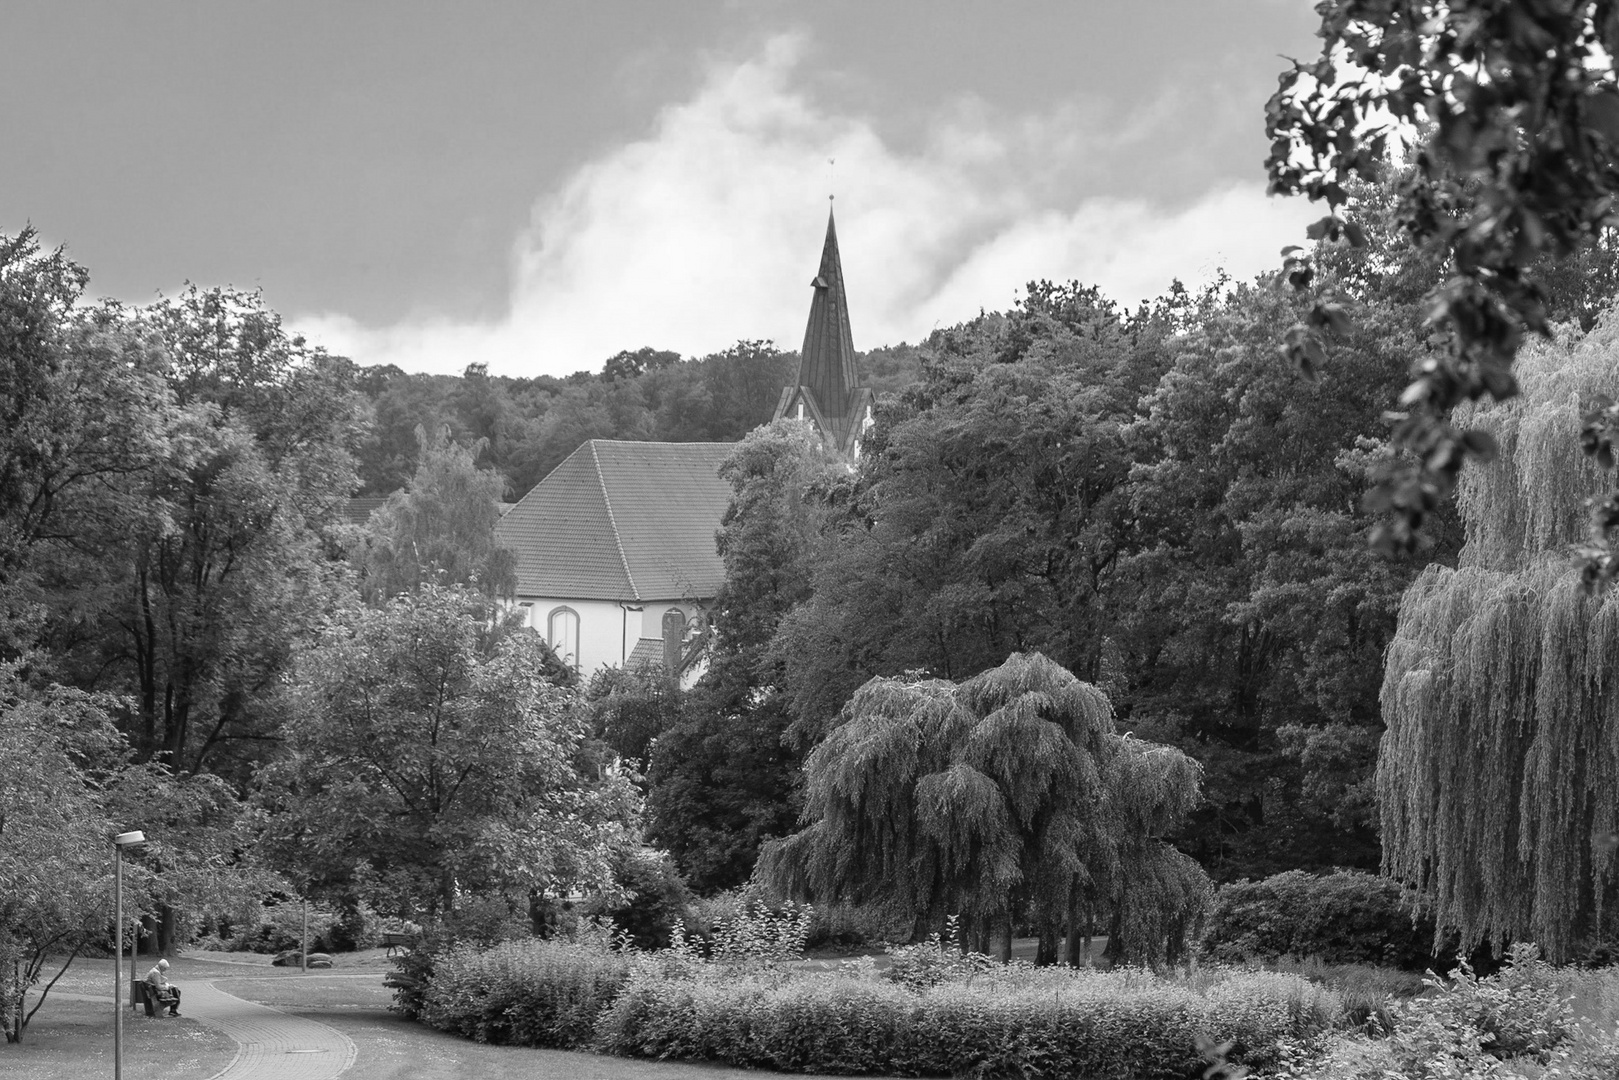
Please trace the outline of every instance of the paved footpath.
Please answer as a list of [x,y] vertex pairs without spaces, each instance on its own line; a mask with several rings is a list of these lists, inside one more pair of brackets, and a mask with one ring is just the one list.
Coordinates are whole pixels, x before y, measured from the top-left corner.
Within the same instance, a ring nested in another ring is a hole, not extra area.
[[[224,1034],[239,1045],[235,1059],[209,1080],[334,1080],[353,1064],[357,1050],[347,1036],[325,1024],[238,998],[215,988],[210,981],[189,980],[183,985],[182,1014]],[[51,996],[112,1004],[110,996],[57,992]],[[125,1023],[139,1022],[156,1023],[162,1020],[127,1017]]]
[[356,1049],[347,1036],[325,1024],[244,1000],[217,989],[209,982],[195,981],[183,987],[182,1013],[223,1033],[240,1046],[235,1060],[211,1080],[334,1080],[353,1063]]

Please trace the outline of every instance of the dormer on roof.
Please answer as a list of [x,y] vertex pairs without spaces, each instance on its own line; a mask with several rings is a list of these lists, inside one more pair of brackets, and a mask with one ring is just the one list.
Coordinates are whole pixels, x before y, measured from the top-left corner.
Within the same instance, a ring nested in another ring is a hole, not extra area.
[[814,292],[795,384],[784,388],[773,418],[794,417],[812,422],[824,440],[840,453],[853,458],[858,452],[858,441],[869,416],[873,391],[859,383],[834,218],[829,210],[828,226],[819,271],[811,283]]

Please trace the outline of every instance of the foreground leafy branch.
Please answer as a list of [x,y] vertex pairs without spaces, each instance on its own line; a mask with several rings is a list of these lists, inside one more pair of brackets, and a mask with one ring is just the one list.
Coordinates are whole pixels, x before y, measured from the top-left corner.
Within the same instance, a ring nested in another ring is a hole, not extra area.
[[[1364,228],[1350,208],[1349,185],[1380,176],[1392,145],[1422,129],[1425,133],[1397,190],[1397,218],[1413,243],[1446,261],[1451,275],[1429,293],[1429,318],[1441,346],[1421,360],[1392,414],[1394,443],[1410,457],[1383,478],[1370,503],[1393,514],[1373,538],[1386,551],[1410,551],[1424,543],[1423,522],[1453,489],[1464,460],[1488,460],[1496,449],[1486,434],[1462,430],[1450,417],[1455,405],[1487,397],[1499,401],[1518,393],[1512,363],[1526,332],[1549,334],[1546,291],[1529,270],[1537,258],[1568,256],[1593,240],[1611,222],[1619,179],[1619,96],[1613,69],[1619,14],[1613,0],[1326,0],[1320,4],[1322,52],[1313,63],[1293,62],[1267,106],[1270,191],[1326,203],[1330,214],[1310,228],[1311,239],[1364,244]],[[1592,501],[1592,538],[1582,549],[1587,587],[1606,583],[1619,572],[1611,541],[1619,519],[1619,489]],[[1307,373],[1324,357],[1323,340],[1342,329],[1343,312],[1331,295],[1322,295],[1305,321],[1288,333],[1283,351]],[[1611,461],[1616,406],[1591,402],[1582,444],[1605,463]],[[1312,283],[1310,259],[1296,249],[1287,253],[1286,279],[1297,289]]]

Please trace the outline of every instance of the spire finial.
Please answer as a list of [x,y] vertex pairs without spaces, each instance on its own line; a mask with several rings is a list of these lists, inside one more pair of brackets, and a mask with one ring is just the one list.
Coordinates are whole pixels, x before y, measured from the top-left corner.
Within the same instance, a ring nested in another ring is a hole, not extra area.
[[[829,188],[835,188],[835,158],[828,158],[829,170]],[[835,194],[829,193],[828,197],[830,205],[835,199]]]

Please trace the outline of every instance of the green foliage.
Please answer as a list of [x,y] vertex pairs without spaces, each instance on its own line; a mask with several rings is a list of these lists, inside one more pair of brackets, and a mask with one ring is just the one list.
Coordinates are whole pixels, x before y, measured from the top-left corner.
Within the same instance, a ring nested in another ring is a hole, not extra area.
[[668,948],[678,925],[691,918],[693,897],[667,854],[650,849],[626,847],[613,856],[614,894],[593,897],[580,907],[581,915],[609,920],[626,934],[635,947],[649,949]]
[[488,599],[463,588],[422,587],[379,609],[351,609],[299,663],[293,694],[296,707],[287,727],[287,755],[260,774],[267,857],[322,888],[359,894],[381,912],[447,914],[461,897],[499,896],[536,889],[611,888],[610,852],[630,839],[639,800],[622,777],[586,778],[576,765],[584,727],[571,692],[545,679],[545,650],[535,634],[498,621]]
[[1202,957],[1223,962],[1314,957],[1328,964],[1378,964],[1419,971],[1431,966],[1434,937],[1433,918],[1419,914],[1416,896],[1395,881],[1356,871],[1340,871],[1320,877],[1296,869],[1255,882],[1243,880],[1221,886],[1209,915],[1200,948]]
[[813,906],[797,904],[790,900],[775,904],[767,903],[762,897],[745,895],[730,912],[715,918],[711,925],[708,944],[710,958],[719,964],[740,965],[774,964],[801,958],[808,942],[814,915]]
[[592,675],[583,693],[588,710],[591,734],[622,758],[637,764],[646,762],[656,739],[680,721],[685,700],[678,683],[658,664],[638,672],[616,667],[603,668]]
[[[1381,537],[1389,547],[1415,547],[1425,519],[1450,490],[1466,460],[1488,461],[1495,451],[1491,440],[1451,420],[1451,410],[1461,402],[1509,399],[1519,391],[1511,366],[1526,331],[1547,332],[1548,298],[1532,269],[1542,255],[1566,256],[1587,245],[1611,225],[1615,154],[1619,152],[1619,95],[1614,87],[1615,25],[1607,0],[1586,0],[1533,7],[1482,0],[1394,0],[1382,3],[1328,0],[1320,5],[1322,52],[1314,63],[1293,62],[1267,106],[1271,192],[1304,193],[1327,204],[1330,215],[1311,227],[1310,238],[1364,245],[1366,232],[1355,216],[1339,216],[1350,197],[1351,178],[1375,179],[1401,144],[1410,144],[1410,167],[1400,179],[1395,216],[1411,241],[1448,269],[1426,299],[1444,346],[1422,362],[1402,397],[1393,441],[1412,456],[1381,486],[1380,502],[1396,515]],[[1322,359],[1322,340],[1349,321],[1329,294],[1288,334],[1286,350],[1305,367]],[[1617,569],[1606,551],[1607,531],[1619,518],[1599,519],[1586,564],[1593,578],[1607,578]],[[1306,259],[1289,259],[1291,283],[1304,288],[1312,275]],[[1604,423],[1591,433],[1589,450],[1612,457]]]
[[793,973],[788,969],[652,957],[589,945],[531,941],[508,943],[482,953],[462,947],[441,951],[418,997],[421,1018],[436,1027],[482,1041],[569,1048],[585,1047],[632,1056],[707,1061],[786,1071],[913,1076],[969,1074],[991,1076],[1181,1077],[1200,1063],[1199,1036],[1235,1042],[1238,1059],[1260,1067],[1273,1062],[1293,1044],[1312,1039],[1334,1023],[1337,997],[1295,976],[1253,972],[1202,973],[1194,979],[1163,978],[1139,971],[1038,972],[1025,966],[1003,967],[922,987],[842,973]]
[[1430,895],[1440,927],[1459,931],[1464,947],[1531,937],[1558,961],[1605,934],[1600,913],[1619,887],[1611,837],[1619,828],[1619,754],[1614,753],[1614,696],[1610,674],[1619,637],[1619,608],[1611,595],[1604,600],[1583,595],[1579,573],[1565,561],[1566,546],[1579,536],[1579,499],[1600,489],[1602,475],[1573,446],[1584,401],[1615,389],[1619,326],[1611,317],[1586,337],[1525,349],[1517,366],[1524,393],[1503,405],[1480,410],[1470,418],[1476,429],[1490,432],[1501,451],[1495,463],[1466,473],[1457,499],[1468,535],[1458,568],[1430,567],[1406,592],[1384,672],[1382,699],[1385,725],[1376,778],[1386,871]]
[[1198,1034],[1239,1041],[1250,1064],[1265,1065],[1283,1040],[1307,1037],[1330,1026],[1337,1005],[1332,995],[1293,977],[1236,973],[1200,991],[1137,973],[1045,973],[1020,968],[922,989],[837,975],[782,978],[774,973],[701,975],[695,979],[633,979],[597,1024],[598,1047],[625,1055],[707,1061],[784,1071],[912,1076],[956,1075],[1119,1078],[1182,1077],[1200,1066]]
[[433,1027],[484,1042],[571,1049],[590,1045],[598,1017],[617,996],[629,978],[630,962],[625,956],[591,946],[549,941],[510,942],[482,952],[459,946],[436,957],[430,983],[420,1003],[418,1017]]
[[504,484],[498,474],[476,467],[483,443],[465,449],[447,439],[446,432],[417,429],[420,451],[417,469],[405,488],[394,493],[367,521],[363,546],[355,553],[362,572],[361,591],[367,601],[380,606],[396,595],[426,583],[470,586],[490,596],[511,598],[516,586],[514,556],[496,545],[494,530],[500,517],[499,502]]
[[[108,946],[114,875],[112,837],[137,822],[148,835],[146,847],[124,852],[126,935],[133,934],[140,918],[158,912],[160,904],[187,914],[234,904],[265,887],[264,876],[241,870],[235,857],[244,839],[236,824],[235,807],[214,777],[175,778],[153,764],[133,764],[111,717],[116,700],[58,686],[36,689],[19,678],[16,664],[0,663],[0,978],[0,1021],[8,1042],[17,1041],[56,980],[83,948]],[[24,993],[55,963],[62,964],[31,1008],[24,1009]]]
[[1409,1001],[1397,1021],[1395,1039],[1396,1051],[1410,1054],[1413,1060],[1434,1056],[1424,1052],[1423,1042],[1436,1026],[1449,1031],[1477,1031],[1488,1054],[1503,1059],[1530,1056],[1544,1065],[1552,1051],[1569,1041],[1573,1033],[1573,1017],[1568,996],[1568,979],[1541,959],[1537,947],[1519,942],[1509,949],[1507,966],[1493,975],[1480,979],[1464,961],[1448,981],[1435,978],[1429,983],[1438,993]]
[[[492,376],[481,364],[470,364],[462,377],[407,374],[393,367],[365,369],[359,377],[372,411],[371,437],[359,453],[359,470],[366,494],[385,495],[402,487],[417,467],[415,430],[448,430],[452,442],[466,447],[485,440],[487,463],[506,479],[508,497],[521,496],[589,438],[673,441],[737,441],[770,418],[782,386],[792,380],[797,354],[781,353],[766,341],[743,341],[706,357],[684,360],[673,353],[646,348],[609,357],[600,376],[582,372],[563,380],[544,375],[530,379]],[[897,356],[889,366],[888,382],[900,385],[914,378],[914,360]]]
[[660,736],[649,767],[649,834],[672,853],[694,887],[702,893],[739,885],[751,874],[762,839],[790,832],[796,812],[795,756],[782,744],[788,722],[781,661],[768,647],[783,614],[810,594],[809,560],[824,512],[814,494],[834,483],[843,471],[808,424],[786,419],[754,431],[739,443],[720,469],[734,491],[716,538],[726,574],[710,613],[715,638],[707,671],[684,699],[682,716]]
[[1200,769],[1180,752],[1116,734],[1107,697],[1039,654],[1015,654],[1003,664],[958,686],[942,680],[873,679],[854,696],[837,725],[806,762],[806,829],[766,850],[761,866],[772,886],[817,900],[886,901],[910,913],[920,926],[940,923],[948,913],[1003,929],[1002,956],[1007,957],[1012,912],[1024,910],[1041,931],[1047,961],[1055,960],[1055,942],[1066,928],[1071,950],[1081,932],[1080,912],[1101,909],[1111,913],[1110,946],[1117,956],[1155,962],[1176,958],[1195,929],[1211,890],[1202,869],[1163,841],[1197,801]]
[[1125,426],[1165,362],[1166,324],[1150,314],[1128,318],[1093,288],[1041,282],[1007,315],[988,315],[931,336],[923,349],[923,383],[880,403],[853,479],[828,490],[824,541],[813,552],[810,596],[783,620],[774,646],[792,701],[795,737],[807,745],[823,736],[854,691],[872,677],[922,669],[956,681],[993,667],[1015,651],[1040,651],[1089,680],[1099,681],[1104,634],[1103,599],[1115,576],[1129,505],[1124,486],[1131,470]]
[[[1396,236],[1371,251],[1342,254],[1330,270],[1356,290],[1354,334],[1340,345],[1345,359],[1304,384],[1275,359],[1275,344],[1297,307],[1288,297],[1261,286],[1240,286],[1196,316],[1171,346],[1172,365],[1141,403],[1134,438],[1130,499],[1138,514],[1113,593],[1108,690],[1127,726],[1143,737],[1177,746],[1204,764],[1206,802],[1182,834],[1181,846],[1222,880],[1294,868],[1376,867],[1379,854],[1371,779],[1381,727],[1377,698],[1383,652],[1394,632],[1400,592],[1421,568],[1423,560],[1387,561],[1366,549],[1373,517],[1359,509],[1367,474],[1385,457],[1383,411],[1421,345],[1420,287],[1408,285]],[[1437,530],[1434,559],[1454,558],[1455,540]]]
[[882,971],[882,976],[888,980],[913,989],[922,989],[948,982],[963,982],[993,970],[994,961],[984,954],[966,950],[959,938],[959,918],[952,916],[946,919],[944,932],[935,931],[922,941],[907,945],[888,946],[884,949],[890,960],[889,966]]
[[[271,954],[299,948],[303,941],[304,925],[304,909],[302,903],[280,903],[263,906],[256,919],[222,926],[220,933],[206,936],[192,943],[193,947],[206,950],[243,951]],[[308,911],[308,940],[311,951],[339,951],[329,938],[339,920],[339,912],[312,905]]]

